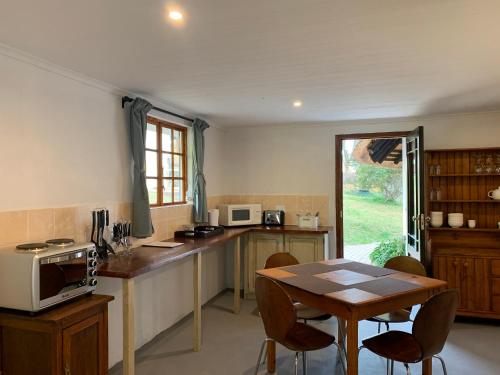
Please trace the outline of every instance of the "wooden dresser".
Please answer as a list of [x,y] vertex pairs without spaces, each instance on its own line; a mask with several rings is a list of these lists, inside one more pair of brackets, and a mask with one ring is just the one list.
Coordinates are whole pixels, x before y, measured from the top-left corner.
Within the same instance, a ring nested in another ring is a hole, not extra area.
[[108,373],[108,347],[107,304],[114,298],[109,296],[93,295],[80,298],[75,301],[59,306],[33,316],[23,313],[8,311],[0,311],[0,374],[17,375],[102,375]]
[[[500,175],[495,171],[496,155],[500,152],[500,148],[494,149],[472,149],[432,150],[426,152],[426,198],[428,211],[444,211],[444,225],[436,229],[429,226],[429,249],[433,276],[448,282],[449,287],[459,289],[461,298],[458,315],[500,319],[500,231],[497,224],[500,220],[500,201],[495,201],[488,198],[488,191],[500,187]],[[447,224],[447,214],[453,212],[464,213],[464,226],[460,228],[450,228]],[[476,228],[467,228],[468,219],[476,220]],[[493,171],[488,160],[491,154],[493,159]]]

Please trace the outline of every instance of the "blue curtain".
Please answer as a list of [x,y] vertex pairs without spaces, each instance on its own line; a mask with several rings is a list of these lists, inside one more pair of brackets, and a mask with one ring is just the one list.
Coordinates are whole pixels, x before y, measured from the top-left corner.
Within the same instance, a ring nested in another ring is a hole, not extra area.
[[147,121],[147,114],[152,108],[152,104],[141,98],[136,98],[131,102],[125,104],[125,112],[130,136],[132,157],[134,162],[133,173],[133,191],[132,236],[139,238],[143,238],[151,236],[154,232],[152,224],[148,193],[146,182],[145,148]]
[[200,119],[196,118],[193,124],[194,142],[193,169],[193,201],[194,205],[193,212],[193,221],[196,223],[204,223],[208,222],[207,198],[206,195],[206,183],[203,170],[204,166],[204,156],[205,144],[203,132],[210,126],[206,122]]

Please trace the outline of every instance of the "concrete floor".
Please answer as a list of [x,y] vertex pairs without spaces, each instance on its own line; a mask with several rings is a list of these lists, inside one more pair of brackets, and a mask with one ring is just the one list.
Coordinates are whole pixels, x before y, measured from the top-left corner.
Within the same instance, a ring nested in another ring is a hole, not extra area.
[[371,244],[353,245],[344,245],[344,258],[363,263],[370,264],[372,263],[369,257],[371,253],[379,243],[369,243]]
[[[136,352],[136,375],[226,375],[248,375],[253,374],[260,344],[265,335],[260,319],[252,313],[256,306],[255,301],[249,300],[243,301],[240,315],[231,314],[232,293],[225,293],[203,308],[203,344],[201,352],[196,353],[192,352],[192,319],[186,319],[155,338],[155,339]],[[449,375],[485,375],[500,374],[500,323],[457,322],[453,327],[442,355],[446,362]],[[308,354],[309,375],[342,374],[335,347],[322,350]],[[385,374],[385,361],[364,349],[360,356],[360,374],[372,375]],[[278,375],[293,374],[293,353],[278,345]],[[376,333],[376,324],[368,322],[360,322],[360,339]],[[327,321],[315,324],[318,328],[336,334],[336,319],[331,319]],[[110,370],[110,375],[121,375],[121,363]],[[404,367],[396,363],[395,374],[405,374]],[[443,374],[439,364],[436,360],[434,366],[434,374]],[[410,330],[411,325],[393,325],[394,329]],[[421,370],[420,365],[411,365],[412,373],[419,374]],[[264,365],[258,374],[266,374]]]

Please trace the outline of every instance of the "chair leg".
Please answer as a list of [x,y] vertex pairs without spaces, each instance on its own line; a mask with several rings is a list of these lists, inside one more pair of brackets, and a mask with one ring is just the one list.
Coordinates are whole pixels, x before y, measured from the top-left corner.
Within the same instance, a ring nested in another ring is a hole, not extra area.
[[407,375],[411,375],[410,367],[409,366],[406,362],[404,365],[406,369],[406,373]]
[[298,362],[299,352],[296,352],[295,355],[295,375],[298,375]]
[[387,331],[391,330],[390,329],[389,323],[387,322],[385,322],[386,330]]
[[344,326],[340,324],[340,322],[339,318],[337,318],[337,322],[339,327],[340,327],[340,333],[342,337],[341,344],[342,342],[342,348],[344,352],[345,353],[346,353],[346,349],[345,345],[346,339],[346,334],[344,328]]
[[433,357],[438,359],[441,363],[443,370],[443,374],[446,375],[447,375],[447,371],[445,363],[442,357],[438,355],[434,355]]
[[303,375],[307,375],[307,352],[302,352],[303,371]]
[[391,367],[390,374],[393,375],[394,373],[394,360],[391,360]]
[[[334,342],[334,344],[337,348],[339,353],[339,357],[343,371],[344,375],[346,375],[346,366],[344,361],[344,357],[347,362],[347,358],[345,354],[345,353],[337,342]],[[359,355],[359,351],[365,347],[362,347],[364,346],[360,347],[358,351],[358,355]]]
[[378,334],[380,334],[381,330],[381,322],[378,322]]
[[264,349],[267,345],[267,343],[268,339],[266,338],[263,342],[261,346],[261,348],[259,354],[258,359],[255,370],[255,375],[257,375],[259,370],[260,364],[261,366],[262,355],[264,351]]

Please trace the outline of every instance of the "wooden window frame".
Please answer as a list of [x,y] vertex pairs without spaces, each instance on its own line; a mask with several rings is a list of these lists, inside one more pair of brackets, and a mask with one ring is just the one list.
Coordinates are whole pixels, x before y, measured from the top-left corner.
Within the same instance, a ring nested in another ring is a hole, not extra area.
[[[157,152],[157,177],[145,175],[147,180],[156,180],[157,184],[157,200],[156,204],[150,203],[150,207],[157,207],[178,205],[187,203],[187,190],[188,186],[187,165],[187,128],[180,126],[158,118],[150,116],[147,116],[147,124],[156,125],[156,137],[157,149],[146,148],[146,151]],[[163,161],[163,154],[171,154],[172,172],[172,177],[164,177],[162,165]],[[164,128],[172,130],[171,145],[171,151],[164,151],[162,143],[162,130]],[[163,202],[164,181],[171,182],[172,202],[167,203]],[[182,177],[174,177],[174,155],[177,155],[181,157],[182,167]],[[174,188],[174,181],[182,181],[183,192],[181,201],[175,201]],[[181,141],[182,148],[181,152],[174,152],[174,142],[173,131],[180,131],[182,140]]]

